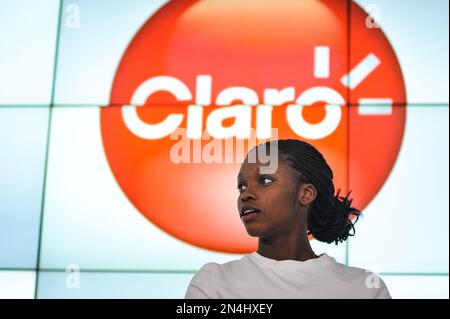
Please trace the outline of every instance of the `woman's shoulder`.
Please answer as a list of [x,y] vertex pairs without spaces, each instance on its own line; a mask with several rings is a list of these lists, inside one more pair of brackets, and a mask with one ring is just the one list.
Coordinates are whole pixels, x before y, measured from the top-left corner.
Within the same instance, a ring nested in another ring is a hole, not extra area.
[[370,270],[356,267],[337,262],[335,262],[332,267],[333,271],[336,275],[342,276],[343,278],[348,279],[356,278],[363,279],[367,277],[369,275],[377,276],[378,277],[375,273]]
[[221,265],[219,263],[213,262],[209,262],[205,264],[196,272],[195,277],[208,275],[209,274],[213,274],[219,271]]
[[370,270],[362,268],[355,267],[335,262],[331,272],[335,278],[340,281],[345,282],[353,287],[360,289],[362,296],[366,294],[374,298],[391,298],[390,294],[385,283],[381,277],[374,272]]
[[199,270],[196,275],[212,275],[210,274],[216,275],[219,273],[231,273],[236,271],[240,271],[245,263],[246,258],[245,254],[242,258],[234,260],[229,261],[224,263],[210,262],[207,263],[202,266]]
[[229,277],[241,267],[242,260],[242,259],[230,261],[225,263],[209,262],[203,265],[191,279],[185,298],[212,298],[217,297],[217,288],[221,282],[226,282]]

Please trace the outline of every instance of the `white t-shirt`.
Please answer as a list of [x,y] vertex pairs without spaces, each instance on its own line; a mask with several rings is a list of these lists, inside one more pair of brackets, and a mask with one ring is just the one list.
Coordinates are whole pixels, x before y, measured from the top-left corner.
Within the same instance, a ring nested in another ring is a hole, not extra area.
[[190,299],[204,298],[245,299],[281,298],[285,299],[292,298],[300,299],[307,298],[391,298],[385,283],[376,275],[366,270],[347,266],[339,263],[333,258],[324,253],[317,258],[305,261],[285,260],[279,261],[267,258],[255,252],[244,256],[240,259],[222,264],[212,263],[205,264],[193,277],[187,290],[185,298]]

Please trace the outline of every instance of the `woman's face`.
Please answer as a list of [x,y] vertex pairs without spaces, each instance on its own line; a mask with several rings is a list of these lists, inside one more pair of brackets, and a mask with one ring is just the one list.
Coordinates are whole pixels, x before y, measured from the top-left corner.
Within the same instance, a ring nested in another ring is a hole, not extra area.
[[[266,166],[265,164],[244,162],[241,167],[238,177],[238,188],[239,192],[238,203],[238,209],[241,220],[244,224],[249,235],[255,237],[269,237],[279,234],[286,234],[290,233],[292,229],[300,226],[302,215],[298,198],[298,184],[296,180],[296,174],[293,168],[289,164],[280,159],[276,172],[271,174],[264,174],[260,172],[260,168]],[[243,214],[248,210],[257,210],[244,216]]]

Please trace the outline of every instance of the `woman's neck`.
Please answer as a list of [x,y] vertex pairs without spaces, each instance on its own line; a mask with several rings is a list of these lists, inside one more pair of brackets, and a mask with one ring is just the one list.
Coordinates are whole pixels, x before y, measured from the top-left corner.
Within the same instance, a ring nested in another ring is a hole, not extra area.
[[260,237],[259,239],[257,252],[264,257],[280,261],[281,260],[292,260],[305,261],[317,257],[311,247],[307,236],[305,235],[303,239],[297,238],[291,238],[279,236],[274,238],[264,238]]

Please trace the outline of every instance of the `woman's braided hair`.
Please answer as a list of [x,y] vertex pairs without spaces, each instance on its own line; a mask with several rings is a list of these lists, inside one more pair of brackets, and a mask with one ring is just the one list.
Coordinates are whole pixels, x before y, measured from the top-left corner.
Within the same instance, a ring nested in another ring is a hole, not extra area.
[[[355,233],[354,225],[362,213],[351,205],[353,200],[349,198],[350,192],[344,197],[340,195],[340,189],[335,195],[335,190],[333,182],[333,173],[322,154],[313,146],[303,141],[290,139],[265,142],[257,146],[264,145],[270,148],[270,143],[277,142],[278,158],[287,162],[296,172],[298,176],[298,186],[301,183],[310,183],[317,189],[317,197],[310,205],[308,213],[308,234],[312,234],[319,241],[330,243],[334,242],[337,244],[346,240],[349,236],[353,236]],[[352,216],[357,216],[353,222],[350,218]]]

